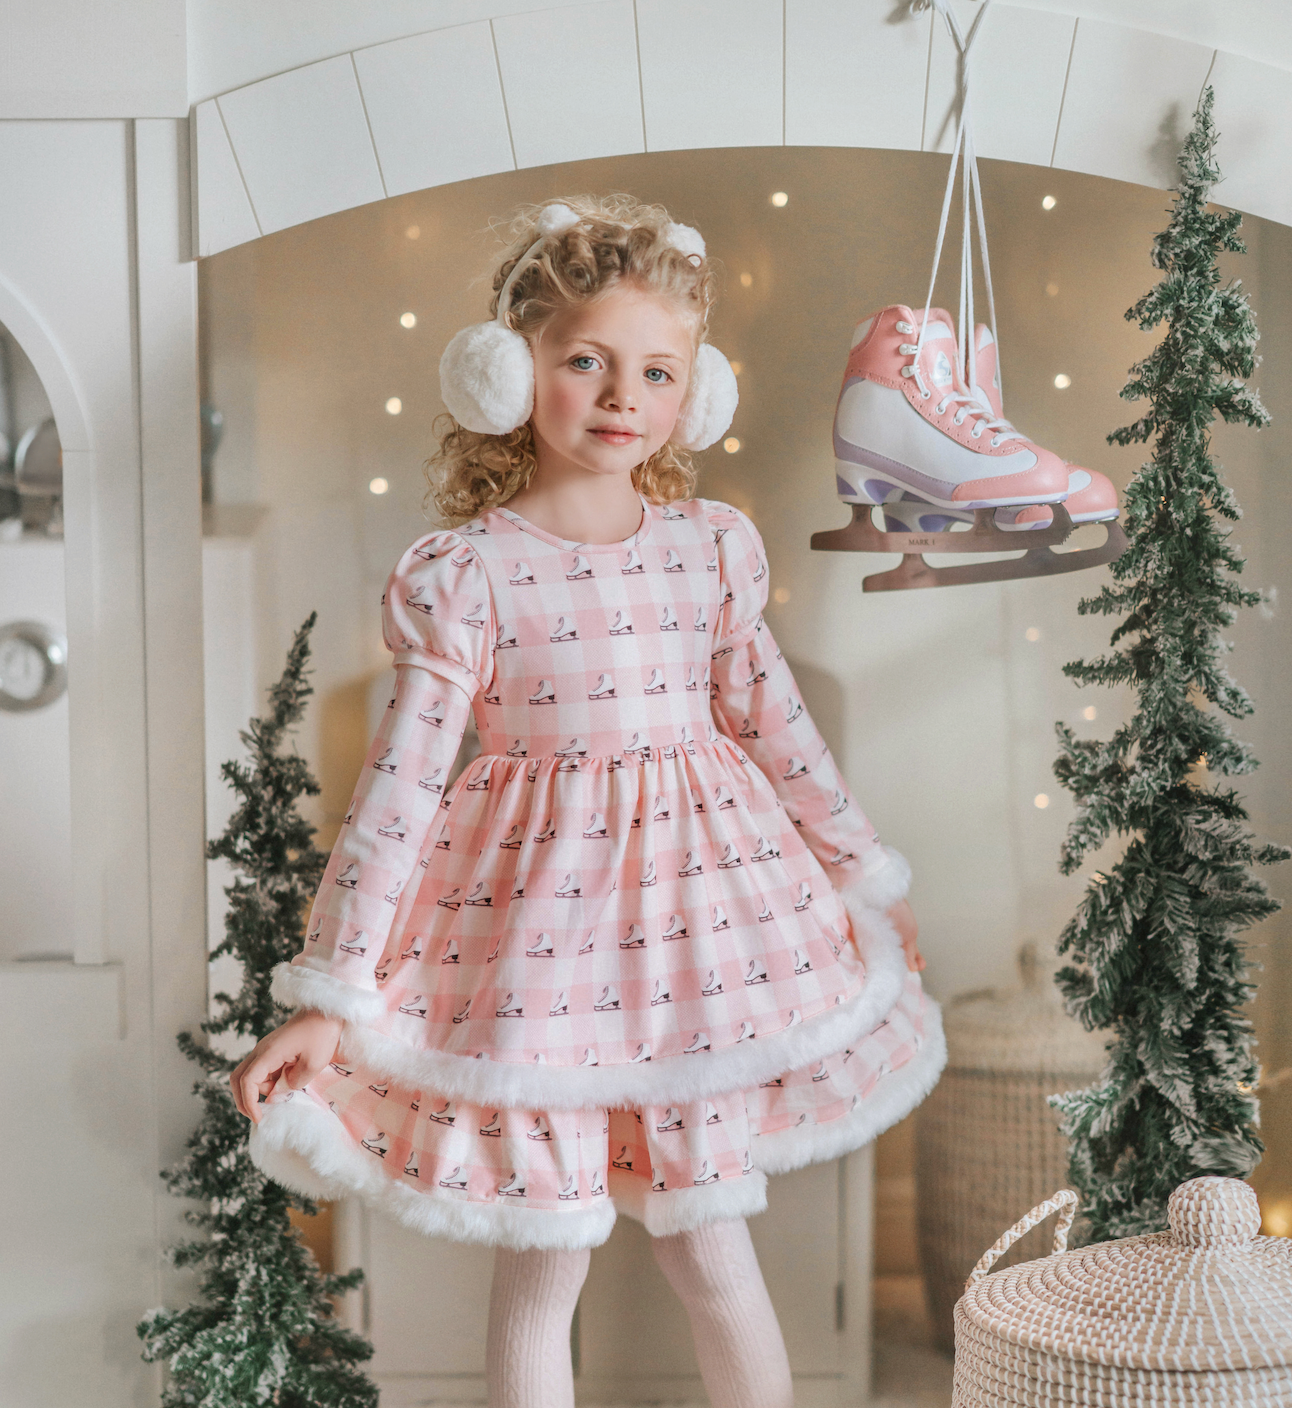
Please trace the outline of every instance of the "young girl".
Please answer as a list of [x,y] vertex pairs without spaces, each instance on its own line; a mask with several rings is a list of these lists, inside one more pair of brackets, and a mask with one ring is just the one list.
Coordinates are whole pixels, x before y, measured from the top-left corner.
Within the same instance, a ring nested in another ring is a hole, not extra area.
[[[381,607],[397,683],[315,901],[302,952],[274,973],[273,996],[295,1014],[261,1042],[230,1077],[259,1167],[307,1196],[359,1195],[419,1231],[497,1247],[487,1344],[490,1402],[498,1408],[570,1408],[569,1326],[592,1246],[605,1242],[618,1211],[641,1220],[690,1317],[703,1378],[714,1408],[784,1408],[793,1400],[786,1354],[743,1219],[766,1208],[766,1176],[855,1150],[908,1112],[935,1082],[944,1057],[936,1008],[922,995],[905,860],[877,840],[813,724],[763,617],[769,575],[759,531],[737,508],[689,496],[695,479],[682,444],[709,444],[723,433],[720,354],[705,342],[714,282],[699,236],[653,205],[587,197],[523,213],[493,281],[495,322],[470,331],[467,363],[441,366],[495,429],[449,428],[435,461],[434,502],[454,528],[420,537],[394,568]],[[483,753],[444,789],[471,709]]]

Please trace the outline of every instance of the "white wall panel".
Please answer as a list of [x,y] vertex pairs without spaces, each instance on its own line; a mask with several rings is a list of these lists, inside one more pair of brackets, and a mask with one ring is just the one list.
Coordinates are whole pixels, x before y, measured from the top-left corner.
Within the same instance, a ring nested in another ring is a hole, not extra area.
[[1168,187],[1175,181],[1175,161],[1213,58],[1213,49],[1108,23],[1081,20],[1077,28],[1053,164],[1062,168],[1154,186]]
[[782,62],[783,10],[781,0],[742,0],[738,6],[727,0],[638,0],[637,7],[647,151],[711,147],[780,145],[783,139]]
[[[984,18],[972,50],[975,135],[978,156],[1046,165],[1050,164],[1076,22],[1070,16],[1049,14],[1017,6],[993,5]],[[950,151],[954,142],[957,71],[956,48],[941,18],[934,19],[925,116],[923,150]],[[966,35],[980,7],[959,2],[953,8]]]
[[397,195],[515,167],[492,36],[488,22],[435,31],[360,50],[353,56],[388,195]]
[[854,0],[785,0],[785,142],[791,145],[853,146],[914,149],[920,145],[929,37],[934,12],[896,24],[876,24],[872,13]]
[[216,102],[212,100],[198,106],[194,111],[190,133],[196,199],[194,212],[196,255],[203,257],[254,239],[261,233],[252,208]]
[[631,0],[596,2],[495,20],[494,29],[518,167],[529,167],[644,150],[640,78]]
[[267,79],[220,98],[219,103],[260,227],[266,233],[382,198],[385,194],[352,61],[349,54]]
[[1218,53],[1210,80],[1215,89],[1215,117],[1220,135],[1218,158],[1224,180],[1214,193],[1221,203],[1257,213],[1292,225],[1292,75],[1245,58]]

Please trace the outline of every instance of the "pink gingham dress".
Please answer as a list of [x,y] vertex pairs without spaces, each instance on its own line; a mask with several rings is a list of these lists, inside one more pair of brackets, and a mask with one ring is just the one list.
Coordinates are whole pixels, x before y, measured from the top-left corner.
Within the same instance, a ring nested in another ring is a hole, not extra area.
[[[311,912],[302,952],[275,971],[275,998],[345,1019],[337,1060],[299,1092],[275,1091],[252,1135],[252,1156],[273,1177],[314,1197],[356,1192],[425,1233],[518,1246],[593,1246],[607,1237],[617,1209],[639,1218],[656,1236],[764,1208],[766,1175],[853,1150],[906,1113],[935,1082],[943,1057],[937,1015],[881,912],[905,891],[905,862],[880,842],[837,771],[763,619],[769,576],[760,534],[744,513],[701,498],[660,507],[644,501],[639,531],[618,544],[561,541],[503,507],[414,542],[391,575],[383,601],[383,628],[398,680]],[[483,752],[444,787],[472,709]]]

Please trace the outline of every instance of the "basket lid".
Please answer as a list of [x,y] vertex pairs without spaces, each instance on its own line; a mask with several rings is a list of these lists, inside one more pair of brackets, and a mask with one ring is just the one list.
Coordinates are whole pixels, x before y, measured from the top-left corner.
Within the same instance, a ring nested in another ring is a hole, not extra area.
[[1155,1370],[1235,1370],[1292,1366],[1292,1240],[1259,1236],[1260,1212],[1254,1190],[1241,1180],[1206,1175],[1181,1184],[1168,1200],[1169,1231],[1099,1243],[1001,1270],[971,1283],[959,1305],[970,1322],[1009,1341],[1066,1358],[1111,1366]]

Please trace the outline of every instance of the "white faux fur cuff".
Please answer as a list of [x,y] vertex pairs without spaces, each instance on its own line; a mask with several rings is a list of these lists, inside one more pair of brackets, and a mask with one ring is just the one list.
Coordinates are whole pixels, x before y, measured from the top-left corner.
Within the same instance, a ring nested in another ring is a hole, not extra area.
[[887,858],[887,863],[868,875],[840,889],[839,893],[846,907],[850,900],[857,905],[880,911],[885,911],[908,894],[911,877],[910,865],[904,856],[892,847],[881,847]]
[[329,1016],[349,1022],[371,1023],[377,1021],[385,1014],[386,1008],[381,994],[375,990],[361,989],[313,965],[319,961],[306,958],[297,963],[280,962],[273,970],[270,992],[275,1001],[290,1008],[310,1008]]

